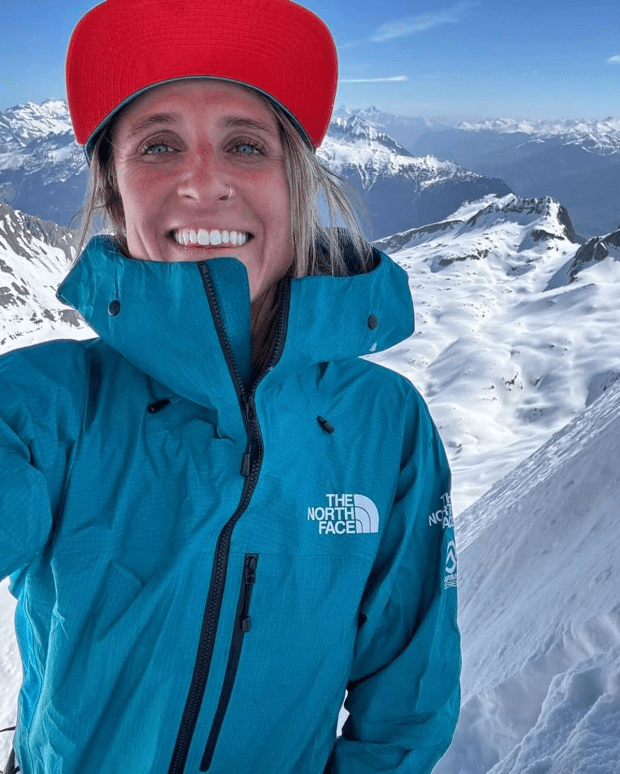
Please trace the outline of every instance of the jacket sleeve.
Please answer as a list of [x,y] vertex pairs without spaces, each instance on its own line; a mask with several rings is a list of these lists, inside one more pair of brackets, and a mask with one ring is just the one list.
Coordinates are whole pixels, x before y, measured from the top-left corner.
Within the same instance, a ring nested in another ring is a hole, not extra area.
[[[3,578],[30,563],[45,544],[51,528],[51,511],[47,483],[44,474],[34,464],[34,442],[29,439],[25,425],[16,413],[7,408],[0,405],[0,578]],[[5,391],[1,389],[0,394],[6,395]]]
[[334,747],[325,774],[367,774],[380,772],[428,774],[450,744],[458,716],[460,700],[460,641],[456,617],[456,558],[450,500],[450,475],[442,444],[421,398],[413,391],[399,483],[394,503],[362,602],[353,663],[345,706],[350,714]]

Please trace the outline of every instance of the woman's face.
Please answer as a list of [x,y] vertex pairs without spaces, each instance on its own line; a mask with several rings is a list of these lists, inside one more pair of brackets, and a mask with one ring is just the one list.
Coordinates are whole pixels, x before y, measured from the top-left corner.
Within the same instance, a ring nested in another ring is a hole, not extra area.
[[114,162],[125,216],[129,254],[136,259],[170,262],[195,261],[216,257],[232,256],[242,261],[248,271],[251,299],[258,298],[286,273],[292,259],[292,243],[290,225],[290,199],[279,129],[275,117],[260,97],[240,85],[214,80],[184,80],[155,87],[133,101],[119,115],[113,134]]

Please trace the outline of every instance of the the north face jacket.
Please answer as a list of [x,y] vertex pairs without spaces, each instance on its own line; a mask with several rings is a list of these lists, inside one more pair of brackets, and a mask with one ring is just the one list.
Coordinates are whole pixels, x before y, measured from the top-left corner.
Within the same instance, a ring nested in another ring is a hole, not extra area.
[[[423,402],[407,379],[358,357],[388,347],[411,333],[413,320],[406,275],[383,254],[371,273],[346,278],[314,277],[282,282],[282,314],[272,364],[257,384],[249,385],[249,304],[245,268],[233,259],[171,264],[127,260],[104,238],[94,239],[61,287],[60,297],[77,307],[101,337],[87,342],[58,341],[11,353],[0,359],[0,576],[9,575],[18,602],[16,625],[24,666],[15,748],[23,774],[319,774],[428,773],[450,742],[458,711],[459,642],[456,621],[456,565],[445,453]],[[350,716],[338,741],[335,726],[346,689]]]

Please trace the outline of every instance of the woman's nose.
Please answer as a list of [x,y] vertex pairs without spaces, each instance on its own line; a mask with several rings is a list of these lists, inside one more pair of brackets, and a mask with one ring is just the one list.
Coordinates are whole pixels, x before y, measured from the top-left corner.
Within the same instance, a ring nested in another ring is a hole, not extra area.
[[181,171],[178,188],[178,192],[181,197],[192,199],[198,202],[206,204],[228,199],[231,188],[225,168],[224,160],[219,158],[217,153],[210,147],[202,147],[188,152],[185,163]]

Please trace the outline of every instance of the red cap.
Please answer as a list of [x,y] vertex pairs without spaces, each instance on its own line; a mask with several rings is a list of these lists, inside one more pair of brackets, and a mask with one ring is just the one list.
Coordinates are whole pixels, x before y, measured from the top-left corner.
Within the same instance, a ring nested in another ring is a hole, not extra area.
[[227,79],[251,86],[273,99],[286,109],[304,137],[316,148],[321,144],[329,124],[337,87],[337,56],[334,42],[326,25],[313,13],[290,0],[107,0],[87,13],[77,24],[69,44],[66,66],[68,102],[77,141],[88,150],[94,138],[116,111],[139,93],[162,82],[191,77],[209,77]]

